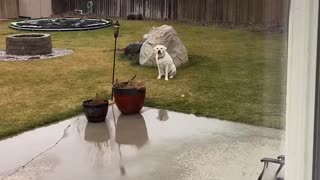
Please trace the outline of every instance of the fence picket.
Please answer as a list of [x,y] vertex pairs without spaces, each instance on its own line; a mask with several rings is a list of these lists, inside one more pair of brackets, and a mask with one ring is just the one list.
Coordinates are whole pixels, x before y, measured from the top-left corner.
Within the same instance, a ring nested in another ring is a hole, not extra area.
[[[271,27],[280,29],[287,28],[288,20],[288,12],[289,0],[201,0],[197,1],[193,0],[95,0],[95,13],[98,15],[103,15],[107,17],[120,17],[124,18],[129,14],[134,12],[143,14],[146,19],[167,19],[198,22],[205,23],[214,23],[241,26],[261,26],[265,28]],[[67,10],[71,11],[75,9],[81,9],[85,8],[86,0],[72,0],[73,3],[69,3]],[[61,6],[58,5],[63,1],[71,1],[69,0],[52,0],[53,13],[61,13],[61,11],[66,11],[66,9],[61,10]],[[1,2],[6,2],[12,0],[0,0],[0,11],[1,9]]]

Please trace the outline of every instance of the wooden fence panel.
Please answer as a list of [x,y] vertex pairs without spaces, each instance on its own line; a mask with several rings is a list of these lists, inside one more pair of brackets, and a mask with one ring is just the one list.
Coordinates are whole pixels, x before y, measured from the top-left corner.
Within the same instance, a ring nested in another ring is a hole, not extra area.
[[[260,26],[266,28],[272,27],[275,28],[287,28],[288,18],[289,0],[196,0],[198,1],[192,0],[93,0],[94,4],[94,12],[96,15],[108,17],[120,17],[124,18],[131,13],[141,13],[146,19],[166,19],[204,23],[214,23],[223,24],[231,26]],[[53,11],[56,13],[71,11],[75,9],[82,9],[86,13],[86,4],[89,0],[52,0],[53,6]],[[9,0],[0,0],[1,1],[11,1]]]
[[19,17],[19,6],[18,8],[19,1],[17,0],[0,0],[0,19],[4,19],[17,18]]

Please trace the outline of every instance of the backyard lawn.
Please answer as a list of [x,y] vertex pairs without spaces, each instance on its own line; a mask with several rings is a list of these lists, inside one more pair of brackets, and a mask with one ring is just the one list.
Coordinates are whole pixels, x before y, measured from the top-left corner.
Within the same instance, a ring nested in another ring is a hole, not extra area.
[[[278,128],[283,127],[285,104],[286,40],[282,34],[255,32],[211,26],[199,26],[169,22],[164,22],[174,26],[189,52],[190,63],[179,69],[176,78],[167,82],[163,80],[157,80],[157,69],[139,66],[129,61],[120,54],[124,53],[120,50],[117,57],[116,78],[120,80],[125,80],[135,75],[140,79],[145,81],[147,86],[147,95],[146,106],[154,107],[204,116],[250,124]],[[0,139],[26,130],[70,117],[82,113],[81,104],[83,100],[95,96],[96,92],[106,91],[110,94],[111,86],[113,50],[113,28],[92,31],[51,33],[54,47],[72,49],[74,54],[59,58],[41,61],[37,60],[20,62],[0,62]],[[154,26],[161,26],[162,22],[122,21],[118,46],[121,50],[129,43],[139,40]],[[8,28],[8,22],[0,22],[0,49],[5,49],[5,36],[19,32]]]

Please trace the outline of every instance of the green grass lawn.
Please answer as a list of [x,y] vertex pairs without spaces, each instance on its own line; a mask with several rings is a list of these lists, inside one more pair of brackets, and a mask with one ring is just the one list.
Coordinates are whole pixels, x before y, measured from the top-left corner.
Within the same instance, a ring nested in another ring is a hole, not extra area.
[[[175,28],[189,51],[190,63],[179,69],[176,78],[168,82],[156,80],[157,74],[157,68],[142,67],[130,62],[118,53],[116,69],[116,79],[125,80],[136,74],[138,78],[145,81],[147,86],[147,106],[194,114],[198,115],[251,124],[279,128],[283,127],[283,123],[285,107],[286,41],[284,34],[278,34],[255,32],[211,26],[207,27],[176,23],[166,22]],[[60,120],[81,113],[81,104],[83,100],[95,96],[96,92],[106,91],[110,93],[111,89],[113,34],[112,28],[91,31],[51,33],[54,47],[74,49],[74,54],[60,58],[43,61],[36,60],[25,62],[0,62],[0,138],[2,138],[36,127]],[[121,36],[119,40],[119,48],[124,48],[127,44],[138,40],[154,26],[161,26],[161,22],[136,22],[121,21]],[[8,28],[8,22],[0,22],[0,49],[5,49],[5,36],[19,32]],[[184,99],[181,95],[185,95]]]

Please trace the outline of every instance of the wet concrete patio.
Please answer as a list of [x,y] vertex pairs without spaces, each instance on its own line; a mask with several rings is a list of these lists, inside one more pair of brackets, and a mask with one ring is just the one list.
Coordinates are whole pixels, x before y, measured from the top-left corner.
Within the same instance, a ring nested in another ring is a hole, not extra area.
[[256,180],[262,170],[261,157],[276,157],[283,152],[283,140],[284,132],[280,130],[253,126],[206,118],[163,110],[144,108],[140,115],[126,116],[122,115],[113,105],[109,110],[106,123],[90,124],[83,115],[46,127],[41,128],[4,140],[0,142],[0,179],[17,180],[100,180],[104,179],[117,180],[228,180]]

